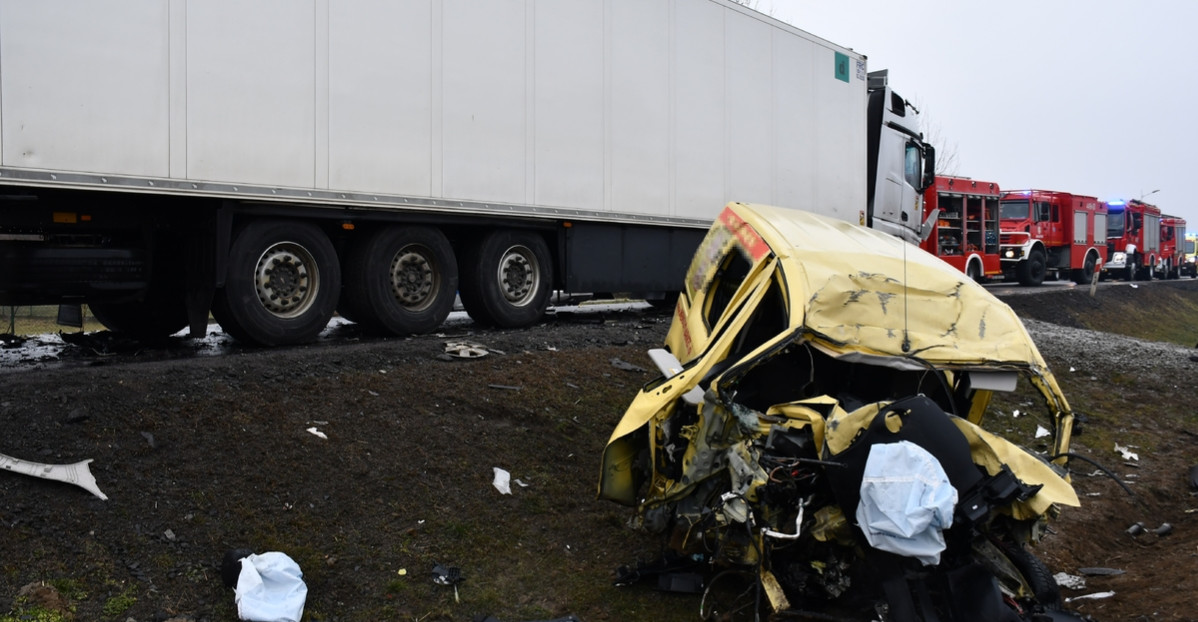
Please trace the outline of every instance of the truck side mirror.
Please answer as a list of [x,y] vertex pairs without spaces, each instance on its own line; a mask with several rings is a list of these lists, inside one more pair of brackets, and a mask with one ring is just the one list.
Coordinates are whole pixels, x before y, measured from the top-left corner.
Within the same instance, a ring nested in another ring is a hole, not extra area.
[[923,176],[921,185],[919,192],[924,192],[935,183],[935,150],[933,146],[925,143],[923,146],[924,156],[924,161]]

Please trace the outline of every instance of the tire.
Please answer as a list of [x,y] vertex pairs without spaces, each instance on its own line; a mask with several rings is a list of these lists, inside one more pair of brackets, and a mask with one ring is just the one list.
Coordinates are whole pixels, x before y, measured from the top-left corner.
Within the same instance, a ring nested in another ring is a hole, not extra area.
[[967,266],[966,273],[967,277],[977,283],[982,283],[984,279],[981,268],[977,262],[972,262]]
[[110,331],[126,334],[141,340],[153,340],[168,337],[189,326],[185,297],[181,295],[156,295],[152,292],[145,302],[105,303],[92,303],[87,306],[96,319]]
[[1037,286],[1043,283],[1047,269],[1045,256],[1042,249],[1037,248],[1032,250],[1028,257],[1025,261],[1019,263],[1017,267],[1017,276],[1021,285],[1026,286]]
[[259,220],[248,223],[237,232],[230,248],[225,285],[216,292],[212,312],[224,330],[237,340],[264,346],[289,345],[313,340],[327,325],[337,305],[341,284],[340,265],[334,248],[323,231],[311,224],[292,221]]
[[1097,263],[1096,257],[1092,254],[1088,254],[1085,259],[1083,264],[1083,268],[1074,271],[1074,282],[1080,285],[1084,285],[1089,284],[1092,280]]
[[440,230],[429,227],[388,227],[373,233],[362,243],[356,244],[346,257],[343,273],[342,314],[369,330],[399,336],[431,332],[442,324],[452,309],[458,289],[458,269],[452,246]]
[[485,235],[476,247],[468,251],[461,262],[460,293],[463,306],[474,321],[481,325],[514,328],[532,325],[540,319],[548,305],[551,290],[552,274],[548,247],[541,236],[533,232],[513,230],[498,230]]
[[1059,588],[1051,572],[1041,560],[1022,546],[1003,541],[999,546],[1003,552],[1020,572],[1039,604],[1051,610],[1058,610],[1063,606]]

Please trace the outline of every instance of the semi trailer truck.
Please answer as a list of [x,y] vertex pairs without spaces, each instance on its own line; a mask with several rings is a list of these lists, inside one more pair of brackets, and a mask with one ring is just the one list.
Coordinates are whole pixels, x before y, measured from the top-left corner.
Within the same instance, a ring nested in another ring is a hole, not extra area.
[[697,244],[720,209],[731,200],[766,203],[856,221],[916,243],[929,231],[919,195],[931,181],[933,151],[921,138],[918,112],[887,86],[885,73],[869,73],[865,56],[727,0],[368,0],[364,1],[148,0],[112,3],[0,0],[0,305],[86,304],[106,327],[144,337],[205,332],[210,315],[238,340],[271,346],[312,340],[337,312],[375,332],[400,335],[435,330],[458,297],[476,323],[505,327],[531,325],[546,311],[551,292],[629,292],[651,298],[677,290]]

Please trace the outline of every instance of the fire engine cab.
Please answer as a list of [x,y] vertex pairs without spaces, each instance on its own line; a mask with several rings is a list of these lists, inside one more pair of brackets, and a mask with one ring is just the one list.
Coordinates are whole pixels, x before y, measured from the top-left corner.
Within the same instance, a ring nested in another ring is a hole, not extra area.
[[[978,282],[1003,273],[999,255],[999,202],[1001,194],[997,183],[980,181],[964,177],[936,176],[934,184],[925,189],[924,220],[932,223],[931,234],[920,244],[923,249],[937,256]],[[938,211],[936,218],[929,217]]]
[[1156,271],[1161,252],[1160,238],[1161,230],[1161,212],[1158,207],[1137,200],[1108,202],[1109,217],[1107,221],[1107,260],[1102,269],[1103,275],[1115,278],[1138,279],[1144,280],[1151,279]]
[[1068,277],[1078,284],[1089,282],[1102,264],[1107,236],[1107,206],[1094,197],[1054,191],[1036,190],[1023,190],[1004,193],[1001,200],[1000,251],[1003,274],[1007,280],[1016,279],[1023,285],[1039,285],[1049,275],[1058,278]]
[[1187,259],[1188,250],[1186,244],[1186,222],[1182,217],[1162,214],[1160,229],[1160,259],[1158,263],[1158,274],[1163,278],[1176,279],[1182,276],[1192,276],[1193,266]]

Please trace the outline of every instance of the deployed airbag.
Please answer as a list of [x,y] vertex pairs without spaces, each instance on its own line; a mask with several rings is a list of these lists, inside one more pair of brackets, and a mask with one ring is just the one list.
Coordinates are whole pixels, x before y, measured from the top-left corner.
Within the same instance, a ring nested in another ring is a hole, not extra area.
[[906,440],[894,443],[875,444],[870,449],[860,490],[860,500],[856,513],[858,524],[870,545],[877,549],[918,559],[925,565],[936,565],[946,545],[942,531],[951,527],[958,494],[938,460],[925,449]]

